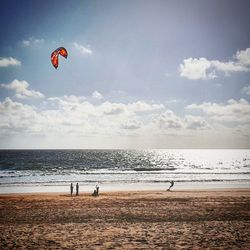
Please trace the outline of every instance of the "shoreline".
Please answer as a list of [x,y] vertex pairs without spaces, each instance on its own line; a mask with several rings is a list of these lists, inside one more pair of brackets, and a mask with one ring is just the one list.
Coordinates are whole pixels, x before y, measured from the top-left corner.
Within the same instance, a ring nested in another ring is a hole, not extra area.
[[[103,196],[114,195],[118,195],[139,194],[147,194],[162,193],[167,195],[167,194],[171,195],[176,194],[176,195],[185,193],[189,194],[208,193],[224,193],[226,194],[232,192],[249,192],[249,196],[250,194],[250,188],[207,188],[203,189],[183,189],[173,190],[169,191],[160,189],[136,190],[116,190],[104,191],[100,192],[100,193],[99,197]],[[86,192],[79,192],[81,193],[77,196],[74,194],[71,196],[69,192],[37,192],[23,193],[19,192],[13,193],[0,193],[0,199],[7,196],[10,197],[14,197],[23,196],[27,197],[31,196],[44,197],[49,196],[53,197],[62,196],[75,198],[81,197],[85,197],[92,196],[90,192],[84,191]]]
[[[159,190],[163,191],[167,189],[170,185],[169,183],[128,183],[116,183],[108,184],[99,182],[88,184],[90,183],[79,182],[80,188],[80,192],[86,193],[84,192],[92,193],[97,183],[100,187],[101,192],[138,191],[150,191]],[[0,184],[0,194],[23,193],[68,193],[70,189],[70,183],[61,185],[42,185],[31,183],[27,184],[10,185]],[[230,181],[214,182],[180,182],[176,181],[171,189],[171,190],[175,191],[184,190],[196,190],[227,189],[250,189],[250,181],[234,182]],[[77,182],[73,182],[74,186]],[[75,193],[75,187],[74,190]]]

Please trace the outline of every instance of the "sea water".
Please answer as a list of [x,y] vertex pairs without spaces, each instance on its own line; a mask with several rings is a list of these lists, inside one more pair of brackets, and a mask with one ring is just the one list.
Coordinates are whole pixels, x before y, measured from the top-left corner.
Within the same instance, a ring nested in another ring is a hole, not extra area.
[[0,150],[0,193],[41,192],[68,192],[70,183],[79,183],[80,187],[80,191],[92,191],[97,183],[103,190],[147,190],[152,189],[159,190],[165,190],[169,187],[169,183],[172,179],[175,184],[173,189],[214,188],[250,188],[250,150],[163,150],[159,150]]

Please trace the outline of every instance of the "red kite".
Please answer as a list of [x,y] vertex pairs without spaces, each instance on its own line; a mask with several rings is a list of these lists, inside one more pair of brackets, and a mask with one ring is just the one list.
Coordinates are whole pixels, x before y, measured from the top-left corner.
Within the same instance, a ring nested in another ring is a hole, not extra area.
[[57,69],[57,68],[59,64],[58,58],[59,54],[67,59],[68,54],[67,50],[63,47],[60,47],[58,48],[54,51],[52,52],[51,57],[51,62],[53,66]]

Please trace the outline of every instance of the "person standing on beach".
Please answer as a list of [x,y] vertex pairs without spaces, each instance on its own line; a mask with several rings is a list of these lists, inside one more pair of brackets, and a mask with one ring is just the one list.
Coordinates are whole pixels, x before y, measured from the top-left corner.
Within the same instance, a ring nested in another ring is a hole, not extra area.
[[99,194],[99,187],[100,186],[96,185],[96,191],[97,197]]
[[77,182],[76,187],[76,196],[80,195],[79,194],[79,184]]
[[170,191],[170,190],[174,185],[174,181],[170,181],[170,187],[166,190],[169,191]]
[[92,196],[96,196],[95,197],[99,195],[99,187],[97,184],[95,187],[94,193],[93,191]]
[[71,183],[70,188],[71,197],[73,194],[73,183]]

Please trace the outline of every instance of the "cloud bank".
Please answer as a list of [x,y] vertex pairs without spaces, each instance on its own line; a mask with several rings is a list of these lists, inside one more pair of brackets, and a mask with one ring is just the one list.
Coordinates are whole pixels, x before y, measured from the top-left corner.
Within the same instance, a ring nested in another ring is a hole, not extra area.
[[[190,136],[194,132],[201,131],[213,132],[214,127],[228,129],[232,131],[242,128],[243,124],[250,132],[250,105],[248,101],[244,99],[236,100],[230,100],[226,103],[212,103],[190,104],[185,108],[186,112],[182,117],[161,104],[149,103],[143,101],[139,101],[125,104],[105,101],[97,105],[92,103],[84,97],[72,96],[54,97],[49,98],[38,106],[24,104],[20,102],[15,101],[8,97],[4,101],[0,102],[0,126],[5,129],[0,133],[12,133],[23,130],[30,133],[42,134],[46,133],[63,134],[74,134],[78,136],[101,135],[128,135],[135,132],[139,135],[145,135],[154,134],[160,136],[164,134],[185,134]],[[7,86],[20,86],[13,83]]]

